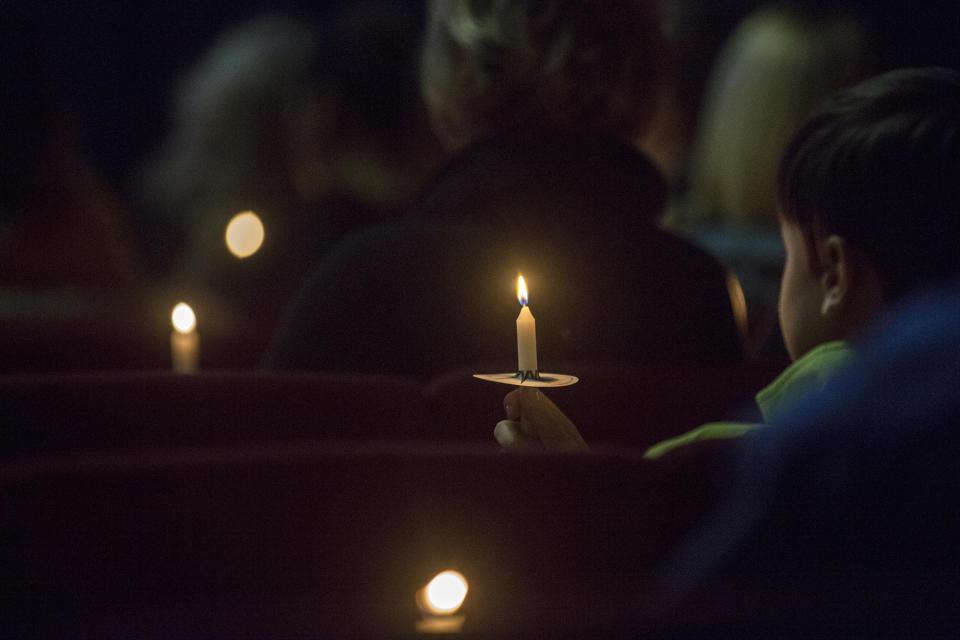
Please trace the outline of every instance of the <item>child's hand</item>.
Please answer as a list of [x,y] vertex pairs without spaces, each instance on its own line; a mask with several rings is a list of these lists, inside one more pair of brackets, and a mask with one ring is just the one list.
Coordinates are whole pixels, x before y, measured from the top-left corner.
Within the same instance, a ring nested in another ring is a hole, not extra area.
[[521,387],[507,394],[503,402],[507,419],[498,422],[494,430],[494,435],[499,444],[506,450],[542,449],[551,450],[587,450],[587,446],[576,427],[563,412],[538,389]]

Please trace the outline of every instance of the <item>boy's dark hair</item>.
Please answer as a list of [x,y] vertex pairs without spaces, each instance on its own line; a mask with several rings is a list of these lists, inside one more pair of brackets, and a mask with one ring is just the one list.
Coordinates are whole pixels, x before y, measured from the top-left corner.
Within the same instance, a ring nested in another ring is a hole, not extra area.
[[801,227],[809,243],[833,233],[840,236],[874,263],[886,296],[894,298],[915,288],[960,272],[960,112],[960,72],[942,68],[920,68],[890,71],[835,94],[810,117],[793,138],[781,162],[778,187],[781,216]]

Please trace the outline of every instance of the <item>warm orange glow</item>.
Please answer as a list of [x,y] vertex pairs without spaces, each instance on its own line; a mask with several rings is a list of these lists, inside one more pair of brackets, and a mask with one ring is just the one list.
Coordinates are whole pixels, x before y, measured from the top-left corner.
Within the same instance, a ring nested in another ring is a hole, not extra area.
[[227,246],[231,253],[238,258],[245,258],[251,256],[259,250],[265,238],[264,226],[258,216],[252,210],[236,214],[227,225],[225,236]]
[[184,302],[180,302],[174,308],[171,315],[172,323],[177,332],[184,333],[188,333],[194,330],[196,323],[196,317],[194,312],[190,306]]
[[749,331],[748,320],[748,311],[744,293],[738,278],[733,272],[728,272],[726,279],[727,288],[731,303],[735,321],[741,340],[746,340]]
[[519,274],[517,283],[518,299],[520,304],[524,306],[528,304],[528,294],[526,285],[523,276]]
[[462,604],[467,594],[468,588],[467,582],[463,575],[456,571],[448,570],[440,573],[432,579],[426,587],[425,596],[425,603],[429,611],[434,614],[443,615],[453,614]]

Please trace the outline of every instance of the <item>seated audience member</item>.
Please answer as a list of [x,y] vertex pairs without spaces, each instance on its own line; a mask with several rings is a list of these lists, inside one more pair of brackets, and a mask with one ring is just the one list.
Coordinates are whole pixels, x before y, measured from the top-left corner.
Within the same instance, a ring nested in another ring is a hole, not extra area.
[[[270,334],[312,260],[351,232],[396,217],[415,195],[441,155],[416,89],[416,55],[421,22],[398,0],[372,0],[346,5],[320,27],[283,14],[265,14],[225,30],[184,78],[177,91],[173,125],[162,146],[144,166],[140,180],[140,201],[177,236],[170,267],[175,284],[212,292],[223,299],[258,333]],[[240,260],[224,244],[225,229],[235,214],[254,211],[264,226],[262,247]]]
[[[960,193],[956,188],[960,175],[960,72],[941,68],[903,69],[880,75],[836,94],[808,119],[791,142],[782,160],[779,181],[780,227],[786,249],[786,263],[780,295],[780,324],[793,363],[756,397],[766,423],[775,422],[805,394],[825,387],[839,367],[857,358],[854,340],[903,296],[951,277],[960,272],[960,256],[955,246],[960,230]],[[542,393],[520,388],[506,396],[507,419],[496,426],[495,435],[505,447],[536,440],[552,445],[584,446],[564,436],[577,430]],[[646,454],[654,459],[691,442],[738,436],[761,425],[713,423],[654,446]]]
[[613,0],[602,5],[581,0],[547,0],[539,3],[520,0],[480,3],[467,0],[431,0],[421,63],[421,89],[436,133],[452,151],[494,135],[527,136],[550,130],[605,132],[632,144],[643,137],[649,127],[666,80],[667,54],[658,3],[645,0]]
[[633,149],[614,140],[560,134],[522,142],[500,139],[473,146],[445,169],[427,192],[411,221],[360,235],[343,244],[312,272],[274,349],[272,365],[283,368],[342,369],[404,373],[427,377],[471,363],[516,363],[517,273],[523,273],[530,290],[530,306],[537,320],[537,340],[541,366],[571,360],[647,362],[726,362],[739,358],[739,344],[721,269],[695,249],[650,224],[665,202],[665,187],[653,166]]
[[838,8],[825,9],[794,2],[765,5],[746,16],[725,42],[712,69],[688,161],[687,188],[665,218],[665,225],[697,243],[735,272],[743,288],[748,314],[748,356],[783,361],[787,359],[777,330],[777,302],[784,252],[776,224],[776,173],[779,160],[791,138],[815,106],[828,95],[869,75],[872,62],[869,32],[858,18]]
[[638,362],[728,362],[741,360],[741,349],[724,270],[704,252],[656,227],[667,197],[662,177],[633,144],[650,120],[662,62],[656,15],[649,3],[616,2],[623,12],[585,2],[507,2],[480,4],[457,0],[432,3],[423,61],[423,93],[439,135],[457,153],[424,190],[406,221],[349,238],[318,264],[306,280],[268,354],[267,366],[288,369],[342,369],[404,373],[427,377],[473,363],[509,363],[515,355],[516,277],[522,272],[530,288],[530,306],[537,317],[541,367],[571,359]]
[[960,496],[960,476],[954,471],[960,448],[960,288],[956,282],[944,289],[934,289],[907,301],[864,337],[858,360],[847,372],[838,374],[829,387],[785,415],[775,427],[740,441],[733,483],[716,513],[689,538],[667,564],[663,574],[670,604],[662,611],[671,626],[711,636],[733,631],[755,638],[758,632],[808,637],[841,636],[953,637],[960,626],[960,546],[960,523],[955,512]]

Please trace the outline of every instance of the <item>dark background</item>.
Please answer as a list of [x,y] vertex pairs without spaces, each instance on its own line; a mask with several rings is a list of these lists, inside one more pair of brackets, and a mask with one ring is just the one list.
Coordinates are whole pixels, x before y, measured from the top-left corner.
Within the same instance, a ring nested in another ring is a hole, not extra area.
[[[54,0],[35,2],[12,0],[3,11],[4,33],[11,29],[35,42],[36,49],[42,56],[57,99],[78,126],[82,136],[82,144],[103,176],[121,190],[127,189],[134,166],[159,143],[168,123],[171,95],[176,79],[197,61],[219,32],[230,26],[266,12],[280,12],[321,24],[348,0],[252,0],[192,2],[153,0],[133,2],[106,2]],[[394,0],[422,16],[424,4],[418,0]],[[15,87],[3,87],[3,92],[16,91]]]
[[[328,19],[345,0],[253,0],[190,2],[147,0],[133,3],[54,0],[29,1],[15,0],[5,2],[2,17],[6,34],[12,29],[34,40],[44,57],[57,94],[81,130],[85,147],[104,176],[122,190],[126,188],[132,166],[157,144],[167,122],[171,90],[176,77],[195,61],[221,29],[266,11],[279,11],[318,22]],[[859,11],[878,30],[883,67],[937,64],[960,67],[960,4],[954,0],[927,0],[920,2],[900,0],[851,0],[846,3]],[[680,0],[670,8],[685,59],[694,64],[705,64],[729,28],[748,10],[762,3],[755,0]],[[423,0],[395,0],[422,16]],[[2,87],[3,92],[16,91],[16,87]]]

